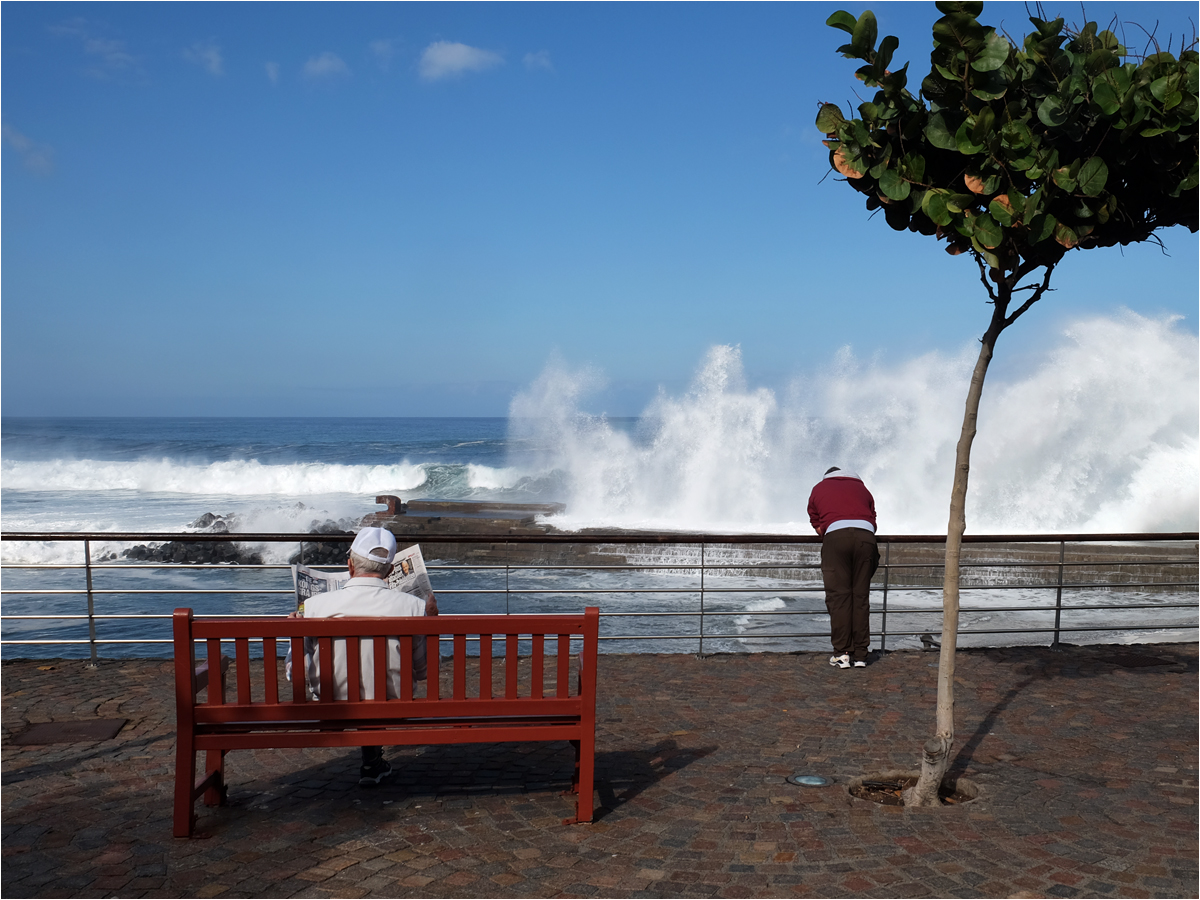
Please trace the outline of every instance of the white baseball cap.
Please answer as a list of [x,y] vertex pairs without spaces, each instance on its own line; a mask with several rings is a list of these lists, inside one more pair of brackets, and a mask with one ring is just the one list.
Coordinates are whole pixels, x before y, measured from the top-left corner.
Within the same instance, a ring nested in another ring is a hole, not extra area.
[[368,527],[361,530],[355,538],[351,546],[351,552],[375,561],[390,564],[393,560],[397,547],[396,540],[393,534],[385,528],[377,527]]

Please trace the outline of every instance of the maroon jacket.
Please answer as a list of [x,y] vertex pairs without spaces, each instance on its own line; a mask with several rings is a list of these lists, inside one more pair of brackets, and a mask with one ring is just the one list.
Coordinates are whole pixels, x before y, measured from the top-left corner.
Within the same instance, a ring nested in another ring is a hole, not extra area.
[[812,490],[808,504],[808,512],[811,523],[819,535],[824,536],[827,527],[837,521],[848,519],[867,520],[876,528],[876,516],[873,497],[860,479],[853,477],[840,477],[834,472],[816,484]]

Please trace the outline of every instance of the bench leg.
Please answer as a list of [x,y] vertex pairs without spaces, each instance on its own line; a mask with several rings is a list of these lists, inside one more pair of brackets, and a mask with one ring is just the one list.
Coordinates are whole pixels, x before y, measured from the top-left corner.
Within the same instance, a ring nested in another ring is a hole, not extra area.
[[196,768],[195,753],[190,734],[184,734],[181,729],[177,739],[177,752],[174,794],[173,831],[174,837],[192,837],[195,819],[193,809]]
[[574,818],[565,820],[563,824],[591,823],[594,815],[593,803],[594,783],[594,736],[587,736],[581,741],[571,741],[575,754],[575,769],[572,781],[572,789],[576,796],[576,814]]
[[224,777],[224,758],[227,751],[223,750],[211,750],[206,752],[205,774],[209,784],[204,793],[204,802],[206,806],[224,806],[227,798],[227,788]]

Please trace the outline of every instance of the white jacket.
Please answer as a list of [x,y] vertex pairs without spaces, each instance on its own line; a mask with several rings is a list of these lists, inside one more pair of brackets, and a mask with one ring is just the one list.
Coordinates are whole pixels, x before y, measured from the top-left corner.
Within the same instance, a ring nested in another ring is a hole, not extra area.
[[[386,580],[361,575],[350,579],[342,589],[314,595],[305,602],[304,618],[346,617],[353,616],[388,617],[423,616],[425,611],[425,602],[413,595],[388,588]],[[362,699],[374,699],[374,649],[372,641],[362,641],[360,645],[360,685]],[[334,676],[335,700],[348,699],[345,638],[334,641]],[[400,696],[400,641],[396,638],[388,638],[388,674],[387,697],[393,699]],[[315,646],[306,646],[307,684],[314,695],[318,695],[320,682],[319,661]],[[424,637],[414,637],[413,642],[413,678],[423,681],[426,677],[426,651]]]

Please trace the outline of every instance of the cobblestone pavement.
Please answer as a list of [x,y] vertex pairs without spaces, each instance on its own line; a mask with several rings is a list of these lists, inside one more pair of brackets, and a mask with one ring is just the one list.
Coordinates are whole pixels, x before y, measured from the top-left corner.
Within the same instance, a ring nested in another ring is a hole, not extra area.
[[[1197,645],[962,650],[958,655],[956,771],[980,787],[979,800],[943,810],[903,810],[849,798],[845,785],[852,776],[915,767],[921,743],[932,731],[936,656],[917,652],[890,653],[864,670],[831,669],[824,654],[601,656],[599,672],[598,819],[593,825],[564,826],[572,753],[565,743],[406,748],[390,752],[398,777],[374,790],[357,787],[357,751],[239,751],[229,755],[230,806],[198,809],[207,840],[171,838],[174,719],[170,662],[159,660],[106,661],[91,671],[79,661],[14,660],[3,663],[3,893],[6,898],[46,896],[743,897],[802,896],[1197,897]],[[115,740],[19,747],[12,739],[27,723],[98,717],[129,719]],[[784,778],[800,771],[833,776],[829,788],[793,787]],[[1137,667],[1149,655],[1168,664]]]

